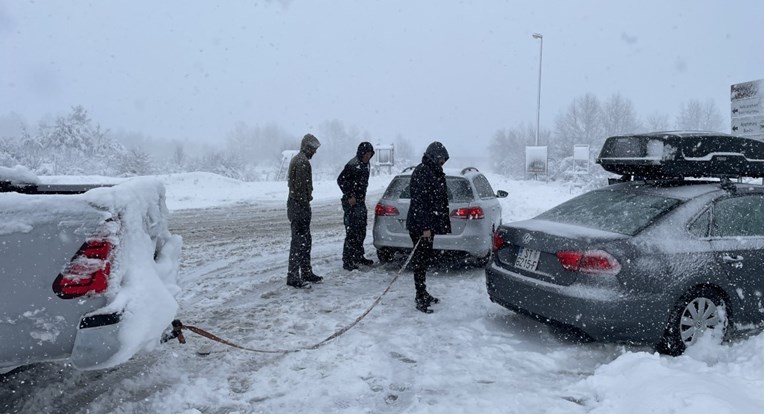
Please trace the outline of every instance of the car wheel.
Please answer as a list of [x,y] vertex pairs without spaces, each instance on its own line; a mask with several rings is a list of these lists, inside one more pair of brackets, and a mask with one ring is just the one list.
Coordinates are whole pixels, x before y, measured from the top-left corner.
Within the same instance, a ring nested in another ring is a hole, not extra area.
[[384,247],[377,249],[377,256],[380,262],[384,263],[392,261],[394,257],[394,253],[395,253],[392,249]]
[[729,319],[726,310],[725,301],[718,291],[710,287],[702,287],[690,291],[680,298],[673,309],[663,337],[657,347],[658,352],[673,356],[681,355],[687,347],[694,343],[709,329],[722,328],[724,338],[727,331]]

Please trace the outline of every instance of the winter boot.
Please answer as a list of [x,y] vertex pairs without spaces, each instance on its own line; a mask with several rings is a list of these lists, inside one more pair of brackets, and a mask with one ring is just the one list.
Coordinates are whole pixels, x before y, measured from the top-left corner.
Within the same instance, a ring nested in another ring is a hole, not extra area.
[[416,304],[416,309],[424,313],[429,314],[433,313],[433,310],[429,308],[430,304],[427,300],[427,298],[422,294],[418,293],[415,298]]
[[310,289],[311,285],[307,282],[294,277],[289,277],[288,276],[286,285],[293,287],[297,289]]
[[365,257],[361,257],[357,262],[357,264],[367,266],[372,266],[374,263],[374,261],[366,258]]
[[343,269],[349,271],[357,270],[358,268],[359,267],[355,264],[349,263],[344,263],[343,265]]
[[321,283],[323,279],[323,277],[317,275],[311,272],[310,274],[303,277],[304,280],[308,282],[315,283]]
[[433,304],[437,304],[441,301],[439,299],[431,295],[426,291],[424,294],[425,300],[427,301],[428,305]]

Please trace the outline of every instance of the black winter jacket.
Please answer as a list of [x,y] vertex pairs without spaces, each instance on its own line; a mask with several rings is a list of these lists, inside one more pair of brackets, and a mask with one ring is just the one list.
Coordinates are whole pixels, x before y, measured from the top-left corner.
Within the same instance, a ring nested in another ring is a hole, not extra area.
[[422,163],[417,166],[411,175],[410,186],[411,201],[407,217],[406,227],[411,233],[419,234],[426,230],[430,230],[434,234],[447,234],[451,232],[451,225],[449,216],[448,197],[445,175],[442,168],[438,163],[436,158],[427,153],[422,158]]
[[357,202],[364,202],[368,186],[369,177],[370,173],[369,169],[369,165],[360,161],[360,157],[358,155],[347,162],[344,168],[338,177],[337,182],[343,194],[343,202],[352,197],[356,198]]

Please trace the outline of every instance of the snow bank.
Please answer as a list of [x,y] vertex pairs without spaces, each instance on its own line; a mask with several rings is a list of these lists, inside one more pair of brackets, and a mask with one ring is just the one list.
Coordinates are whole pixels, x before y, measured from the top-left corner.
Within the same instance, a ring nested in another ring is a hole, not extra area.
[[574,393],[579,392],[582,404],[591,409],[590,414],[624,413],[763,413],[763,356],[762,347],[763,333],[748,340],[721,345],[710,335],[706,335],[679,357],[662,356],[656,353],[638,352],[627,352],[608,364],[600,366],[593,375],[574,386]]

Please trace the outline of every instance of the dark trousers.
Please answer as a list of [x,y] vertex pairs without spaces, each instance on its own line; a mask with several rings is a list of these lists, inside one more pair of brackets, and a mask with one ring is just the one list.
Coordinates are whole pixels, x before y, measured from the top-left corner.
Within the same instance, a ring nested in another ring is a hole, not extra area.
[[352,265],[359,262],[364,256],[364,252],[363,243],[366,236],[367,224],[367,208],[363,201],[358,201],[353,207],[346,202],[342,202],[342,206],[344,211],[344,222],[346,234],[343,250],[342,260],[344,265]]
[[415,247],[414,253],[410,262],[414,271],[414,282],[416,290],[416,294],[418,297],[425,294],[426,289],[426,271],[433,257],[433,237],[427,238],[422,238],[422,232],[414,233],[410,232],[410,237]]
[[312,239],[310,231],[311,213],[310,205],[303,205],[288,198],[287,209],[288,218],[291,224],[291,240],[289,256],[288,273],[288,281],[300,281],[306,276],[312,274],[311,261],[311,251]]

